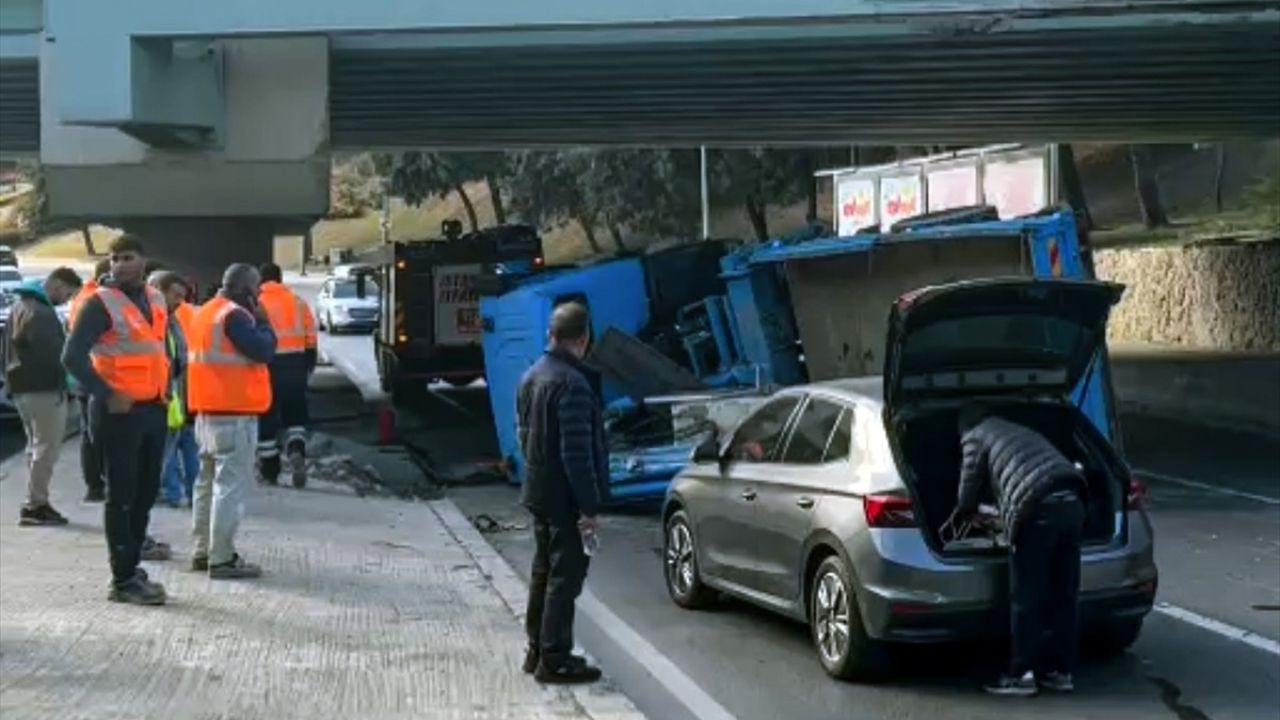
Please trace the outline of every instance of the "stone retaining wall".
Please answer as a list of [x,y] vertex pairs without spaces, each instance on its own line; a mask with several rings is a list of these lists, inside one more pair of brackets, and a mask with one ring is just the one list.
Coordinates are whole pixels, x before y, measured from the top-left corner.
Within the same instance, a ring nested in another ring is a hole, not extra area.
[[1280,240],[1198,246],[1104,250],[1096,253],[1097,277],[1127,285],[1125,296],[1113,312],[1109,326],[1109,340],[1114,343],[1152,343],[1218,351],[1261,351],[1280,352]]

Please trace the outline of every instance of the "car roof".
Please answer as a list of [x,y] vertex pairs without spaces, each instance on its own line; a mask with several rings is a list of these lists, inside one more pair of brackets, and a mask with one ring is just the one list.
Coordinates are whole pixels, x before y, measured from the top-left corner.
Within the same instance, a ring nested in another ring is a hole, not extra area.
[[864,377],[846,378],[790,387],[784,390],[780,394],[816,393],[847,402],[854,402],[869,406],[877,411],[883,406],[883,380],[881,376],[866,376]]

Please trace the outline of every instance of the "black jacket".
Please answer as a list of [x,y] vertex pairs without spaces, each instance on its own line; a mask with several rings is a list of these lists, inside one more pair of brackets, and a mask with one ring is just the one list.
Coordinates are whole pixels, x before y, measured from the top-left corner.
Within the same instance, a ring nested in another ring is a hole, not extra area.
[[1087,488],[1082,474],[1050,441],[1030,428],[996,417],[988,417],[962,435],[962,464],[956,515],[963,517],[973,514],[981,500],[989,494],[995,499],[1008,537],[1016,540],[1020,528],[1037,508],[1041,499],[1053,492],[1065,489],[1074,490],[1084,500]]
[[522,377],[517,398],[518,437],[525,462],[522,503],[533,512],[557,523],[575,522],[580,516],[593,516],[599,511],[601,492],[608,478],[608,457],[605,444],[600,397],[593,388],[596,383],[595,373],[569,354],[551,350],[537,361]]
[[44,392],[59,392],[67,390],[66,375],[60,359],[65,338],[61,320],[43,292],[25,288],[14,293],[17,297],[5,331],[8,335],[3,361],[9,392],[13,394]]

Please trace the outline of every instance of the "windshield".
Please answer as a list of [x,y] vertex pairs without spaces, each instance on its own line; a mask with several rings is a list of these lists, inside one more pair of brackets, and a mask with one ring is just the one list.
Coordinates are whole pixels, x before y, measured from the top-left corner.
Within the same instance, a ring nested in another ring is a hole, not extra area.
[[[334,298],[341,299],[354,299],[358,297],[357,290],[357,281],[342,281],[334,284],[332,294]],[[364,284],[365,297],[377,298],[379,294],[379,288],[372,280],[366,280]]]

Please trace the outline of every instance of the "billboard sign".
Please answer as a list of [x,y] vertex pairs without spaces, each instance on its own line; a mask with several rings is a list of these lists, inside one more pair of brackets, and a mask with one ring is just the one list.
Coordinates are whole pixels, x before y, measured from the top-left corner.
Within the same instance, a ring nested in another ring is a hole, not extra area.
[[928,211],[934,212],[978,205],[980,196],[979,189],[977,163],[927,171]]
[[886,176],[880,180],[880,229],[887,232],[894,223],[924,213],[923,182],[919,174],[901,176]]
[[836,180],[837,226],[837,234],[842,237],[852,235],[861,229],[877,224],[876,184],[874,178],[862,178],[854,176],[843,176]]

